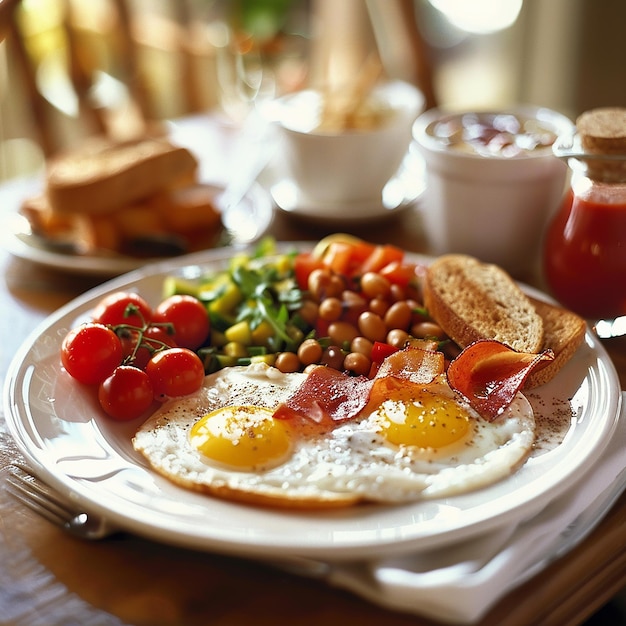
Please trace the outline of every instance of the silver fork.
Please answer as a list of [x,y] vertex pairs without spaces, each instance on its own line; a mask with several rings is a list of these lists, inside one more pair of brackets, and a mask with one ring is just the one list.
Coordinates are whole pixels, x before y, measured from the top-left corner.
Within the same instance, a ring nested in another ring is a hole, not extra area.
[[8,493],[42,517],[73,535],[83,539],[92,540],[102,539],[115,533],[115,529],[102,517],[78,509],[67,502],[60,494],[41,479],[35,476],[32,470],[25,464],[18,462],[12,462],[12,467],[6,479],[6,487]]

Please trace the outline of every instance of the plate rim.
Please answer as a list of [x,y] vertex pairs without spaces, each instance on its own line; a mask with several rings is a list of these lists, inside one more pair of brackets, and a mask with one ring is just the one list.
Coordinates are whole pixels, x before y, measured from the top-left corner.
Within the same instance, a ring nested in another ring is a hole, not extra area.
[[[106,293],[134,283],[188,267],[227,261],[238,248],[222,248],[196,253],[188,257],[151,264],[112,279],[87,291],[63,306],[40,323],[25,339],[9,365],[4,387],[5,418],[8,430],[21,453],[34,465],[37,472],[54,486],[91,510],[104,514],[109,520],[123,529],[161,542],[198,550],[211,551],[258,558],[294,556],[336,559],[385,555],[404,552],[408,549],[431,549],[469,538],[503,524],[535,514],[547,503],[565,491],[582,477],[571,470],[564,480],[532,499],[516,506],[492,514],[486,519],[474,519],[436,535],[422,536],[415,532],[383,540],[379,536],[374,544],[371,538],[339,542],[330,540],[325,544],[306,544],[289,537],[274,538],[274,543],[262,542],[258,539],[246,542],[214,531],[212,535],[191,534],[184,530],[168,527],[166,520],[151,520],[134,518],[95,500],[86,485],[49,466],[44,455],[37,453],[21,431],[26,427],[19,409],[14,404],[14,397],[20,382],[21,368],[39,337],[57,323]],[[617,374],[613,364],[601,343],[587,329],[585,341],[603,368],[610,394],[606,394],[605,432],[602,445],[597,444],[588,461],[591,469],[605,448],[617,424],[621,398]],[[278,249],[304,249],[312,247],[312,242],[282,242]],[[427,261],[433,257],[407,252],[412,259]],[[545,295],[532,288],[528,288],[535,295]]]

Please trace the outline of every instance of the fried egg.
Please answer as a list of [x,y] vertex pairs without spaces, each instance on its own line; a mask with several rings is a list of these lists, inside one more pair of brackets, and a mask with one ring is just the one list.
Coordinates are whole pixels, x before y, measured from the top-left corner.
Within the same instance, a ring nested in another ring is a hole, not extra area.
[[491,484],[511,474],[529,456],[534,440],[535,426],[532,407],[520,392],[499,418],[490,422],[481,418],[462,397],[449,387],[444,375],[410,393],[397,384],[379,405],[370,408],[355,419],[322,426],[316,422],[273,418],[273,410],[299,387],[307,375],[299,373],[284,374],[272,367],[257,365],[226,368],[207,377],[203,388],[196,394],[167,402],[137,430],[132,443],[156,471],[181,486],[222,497],[255,503],[294,507],[346,506],[360,501],[398,503],[460,494]]

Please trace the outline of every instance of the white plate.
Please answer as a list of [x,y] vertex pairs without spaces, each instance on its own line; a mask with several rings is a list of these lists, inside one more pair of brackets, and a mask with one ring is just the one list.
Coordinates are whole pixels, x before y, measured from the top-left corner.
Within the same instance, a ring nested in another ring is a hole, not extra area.
[[270,189],[271,196],[280,210],[311,222],[336,225],[353,224],[365,224],[393,216],[416,203],[425,190],[425,175],[423,159],[410,150],[400,169],[384,188],[380,198],[336,204],[316,201],[303,195],[295,182],[289,178],[284,178],[274,183]]
[[492,486],[461,496],[398,506],[363,506],[332,512],[290,512],[226,502],[179,488],[154,473],[132,448],[131,437],[138,423],[119,424],[104,418],[92,395],[70,380],[60,367],[59,346],[68,329],[87,316],[97,300],[107,293],[121,289],[137,290],[154,303],[158,302],[164,277],[171,274],[192,278],[208,267],[227,261],[230,250],[218,250],[196,255],[193,266],[177,261],[146,267],[97,287],[60,309],[43,323],[22,346],[11,365],[4,390],[7,425],[22,452],[47,480],[90,510],[100,512],[121,528],[162,542],[194,548],[251,557],[275,558],[299,555],[327,559],[361,558],[438,547],[533,515],[573,484],[604,450],[617,423],[620,399],[618,378],[609,357],[591,333],[570,362],[551,383],[528,395],[539,416],[561,409],[571,401],[575,416],[565,439],[555,450],[530,459],[513,476]]
[[[0,244],[13,255],[48,267],[77,274],[110,277],[128,272],[160,259],[150,259],[134,257],[119,254],[101,255],[74,254],[46,246],[44,242],[32,233],[27,219],[18,213],[21,202],[26,196],[37,194],[41,184],[39,179],[24,179],[1,186],[0,193],[2,204],[0,211]],[[235,246],[245,246],[261,237],[270,225],[273,214],[273,206],[268,193],[259,184],[254,184],[239,203],[221,217],[227,230],[225,236],[229,244]],[[212,185],[216,197],[223,191],[223,187]]]

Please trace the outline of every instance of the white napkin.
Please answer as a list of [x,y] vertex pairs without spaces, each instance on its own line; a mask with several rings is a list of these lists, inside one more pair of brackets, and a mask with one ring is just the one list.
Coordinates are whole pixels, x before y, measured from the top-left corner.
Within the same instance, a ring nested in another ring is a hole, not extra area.
[[488,534],[432,552],[364,562],[329,564],[302,561],[304,574],[308,563],[310,574],[319,576],[331,584],[348,589],[382,606],[456,624],[470,624],[479,620],[506,593],[540,571],[549,563],[573,547],[592,531],[626,487],[626,392],[624,392],[620,419],[613,437],[603,456],[585,477],[536,516],[515,526],[492,530]]

